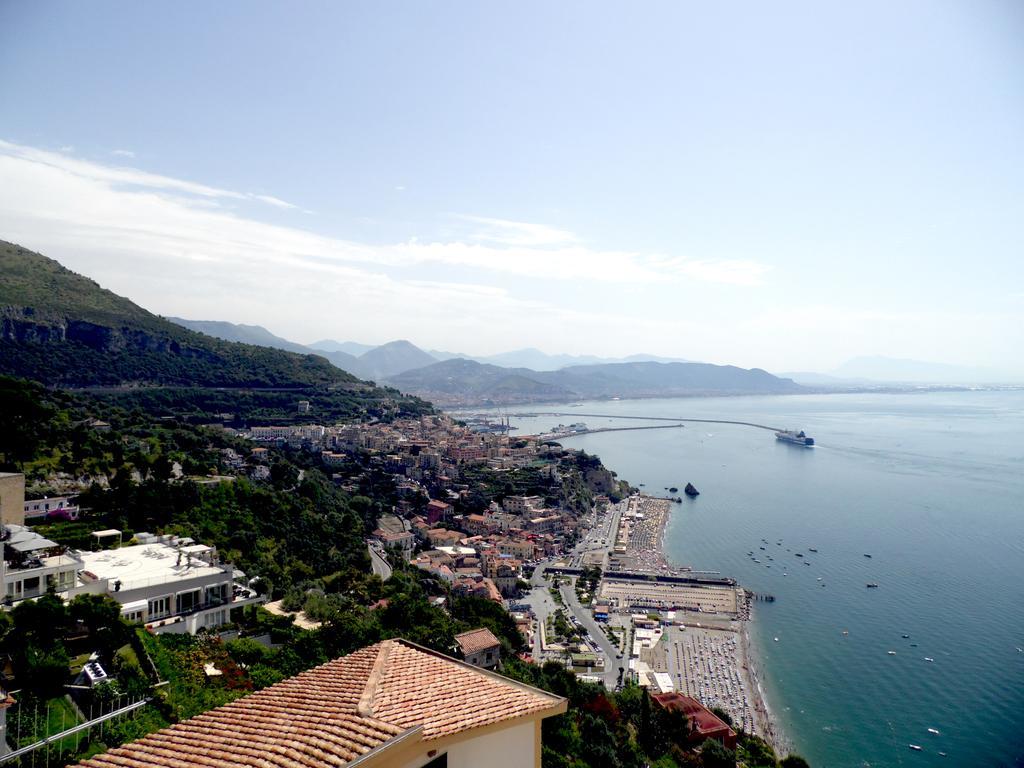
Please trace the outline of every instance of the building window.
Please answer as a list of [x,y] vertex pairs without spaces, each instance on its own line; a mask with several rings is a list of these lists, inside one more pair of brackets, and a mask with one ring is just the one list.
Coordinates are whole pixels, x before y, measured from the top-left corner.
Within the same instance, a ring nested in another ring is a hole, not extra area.
[[445,753],[436,757],[421,767],[424,768],[447,768],[448,763],[447,760],[447,753]]
[[150,600],[148,604],[148,616],[150,620],[166,617],[170,614],[170,597],[162,597],[156,599]]
[[176,596],[176,603],[175,612],[181,614],[193,610],[199,602],[199,591],[195,590],[189,592],[181,593]]

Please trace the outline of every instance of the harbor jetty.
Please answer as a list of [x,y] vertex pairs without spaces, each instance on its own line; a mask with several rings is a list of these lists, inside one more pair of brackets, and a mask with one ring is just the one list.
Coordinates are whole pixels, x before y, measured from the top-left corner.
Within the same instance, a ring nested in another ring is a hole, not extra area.
[[[564,416],[646,421],[660,421],[693,423],[726,424],[747,426],[774,432],[782,431],[783,428],[751,422],[734,420],[650,416],[634,416],[618,414],[602,414],[574,412],[570,413],[562,412],[523,412],[510,414],[519,418],[543,416],[553,416],[560,417]],[[614,431],[612,428],[606,431]]]

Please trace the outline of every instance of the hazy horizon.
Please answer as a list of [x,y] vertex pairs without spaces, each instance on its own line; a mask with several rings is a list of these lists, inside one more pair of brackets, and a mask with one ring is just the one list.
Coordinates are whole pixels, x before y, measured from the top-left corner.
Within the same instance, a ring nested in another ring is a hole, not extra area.
[[798,2],[733,10],[656,3],[626,12],[614,5],[420,6],[221,4],[161,7],[115,2],[94,6],[60,3],[0,6],[0,237],[45,254],[160,315],[258,325],[305,345],[326,338],[374,344],[405,338],[421,347],[482,356],[530,347],[552,354],[622,357],[639,353],[778,371],[833,372],[851,358],[874,356],[944,363],[1024,378],[1024,231],[1024,101],[1024,9],[1008,1],[966,6],[920,2],[830,7]]

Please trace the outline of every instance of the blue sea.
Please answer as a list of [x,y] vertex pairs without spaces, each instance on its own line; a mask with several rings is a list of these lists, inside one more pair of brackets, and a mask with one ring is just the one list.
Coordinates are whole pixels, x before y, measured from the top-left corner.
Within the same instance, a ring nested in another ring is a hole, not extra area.
[[561,416],[511,417],[521,434],[547,430],[557,424],[584,421],[590,428],[639,425],[643,422],[580,414],[716,418],[803,429],[818,441],[814,450],[779,443],[770,432],[745,426],[692,423],[681,429],[615,432],[568,438],[563,444],[598,454],[610,469],[652,494],[693,482],[702,495],[674,506],[666,537],[666,554],[676,563],[733,576],[751,590],[776,596],[775,603],[756,603],[752,637],[769,708],[792,746],[815,766],[1024,766],[1024,639],[1024,391],[704,398],[589,402],[574,406],[511,407],[510,412],[559,411]]

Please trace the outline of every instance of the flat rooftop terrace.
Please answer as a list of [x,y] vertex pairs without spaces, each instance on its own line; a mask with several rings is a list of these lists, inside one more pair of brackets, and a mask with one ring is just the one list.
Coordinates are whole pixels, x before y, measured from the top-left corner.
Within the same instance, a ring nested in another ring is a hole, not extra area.
[[[181,552],[175,547],[159,543],[127,546],[112,550],[80,553],[84,569],[99,579],[121,580],[123,589],[131,589],[158,583],[169,583],[225,573],[225,567],[211,565],[196,555],[204,553],[195,551],[189,564],[188,550],[198,549],[194,547],[183,547]],[[202,547],[203,552],[208,551],[209,547]]]

